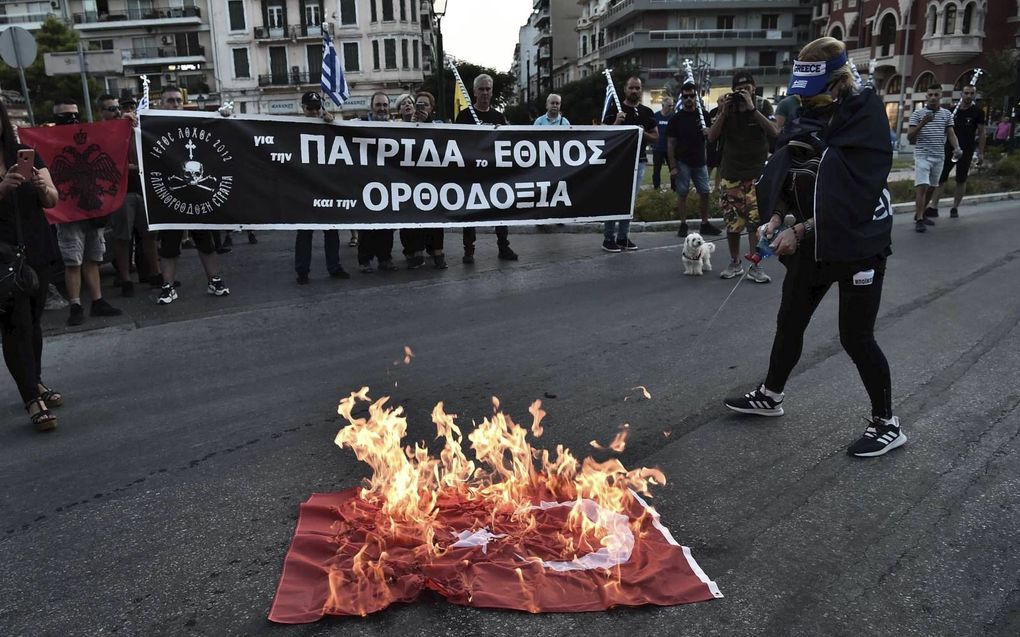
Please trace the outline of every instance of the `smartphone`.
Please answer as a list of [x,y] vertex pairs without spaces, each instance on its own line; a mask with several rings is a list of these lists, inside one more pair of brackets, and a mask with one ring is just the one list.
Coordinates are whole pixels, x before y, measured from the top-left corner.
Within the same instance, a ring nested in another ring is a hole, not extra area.
[[33,177],[33,172],[35,156],[35,151],[31,149],[20,149],[17,154],[17,161],[15,171],[22,175],[27,181]]

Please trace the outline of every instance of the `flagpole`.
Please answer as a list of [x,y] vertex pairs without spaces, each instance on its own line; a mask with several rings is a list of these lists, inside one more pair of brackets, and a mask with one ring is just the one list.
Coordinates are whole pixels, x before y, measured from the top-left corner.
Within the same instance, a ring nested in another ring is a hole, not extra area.
[[[693,73],[692,64],[690,59],[685,59],[683,64],[687,77],[687,81],[684,83],[690,83],[694,86],[698,101],[697,105],[699,118],[702,130],[707,129],[704,117],[704,107],[700,93],[700,87],[698,87],[694,79]],[[683,89],[681,87],[681,95]]]
[[612,90],[612,94],[614,102],[619,112],[623,112],[622,105],[618,96],[612,77],[610,68],[604,69],[604,74],[607,79],[608,85]]
[[478,125],[482,124],[472,104],[469,94],[465,85],[453,60],[447,58],[447,62],[453,73],[457,86],[461,93],[476,124]]

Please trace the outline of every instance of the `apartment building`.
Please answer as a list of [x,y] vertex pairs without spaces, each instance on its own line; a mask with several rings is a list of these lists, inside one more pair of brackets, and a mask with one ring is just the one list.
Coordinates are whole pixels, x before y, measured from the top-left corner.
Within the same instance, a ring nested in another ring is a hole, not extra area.
[[0,30],[9,26],[17,26],[32,31],[38,30],[47,16],[65,17],[65,0],[0,0]]
[[580,77],[586,77],[594,73],[601,73],[606,67],[601,53],[606,41],[606,29],[603,23],[603,18],[606,14],[611,3],[610,0],[578,0],[581,10],[581,14],[578,19],[575,27],[577,40],[577,69]]
[[93,51],[119,51],[123,62],[123,74],[98,76],[109,92],[122,95],[141,93],[140,76],[146,75],[150,81],[150,89],[157,95],[162,85],[176,85],[187,91],[191,99],[198,102],[215,101],[216,69],[208,7],[217,3],[203,0],[65,0],[64,5],[64,18],[79,34],[86,48]]
[[536,76],[536,93],[546,93],[563,84],[578,78],[576,65],[577,55],[575,23],[582,12],[577,0],[534,0],[533,5],[534,10],[529,20],[529,25],[534,29],[535,35],[532,44],[537,47],[536,58],[533,62]]
[[815,2],[812,24],[815,36],[829,35],[844,41],[861,72],[865,73],[871,59],[876,59],[876,85],[884,99],[891,129],[899,129],[903,141],[910,112],[924,101],[927,88],[933,82],[952,92],[953,102],[960,97],[962,86],[970,81],[975,69],[986,66],[986,52],[1017,48],[1020,44],[1020,3],[1006,0],[826,0]]
[[222,60],[219,76],[220,92],[224,101],[233,101],[238,113],[296,114],[301,112],[300,97],[306,91],[320,90],[323,23],[333,38],[337,53],[341,56],[352,97],[343,107],[345,113],[359,114],[368,111],[371,93],[381,90],[393,96],[418,86],[432,69],[434,42],[430,2],[421,0],[224,0],[212,11],[212,22],[216,35],[217,57]]
[[646,87],[654,89],[673,88],[680,76],[684,58],[693,59],[697,67],[707,67],[713,86],[719,92],[730,87],[734,69],[745,68],[754,74],[757,85],[765,96],[784,94],[793,61],[799,48],[809,40],[813,0],[613,0],[599,20],[600,33],[605,29],[605,42],[598,45],[598,57],[603,66],[632,65],[640,68],[647,79]]

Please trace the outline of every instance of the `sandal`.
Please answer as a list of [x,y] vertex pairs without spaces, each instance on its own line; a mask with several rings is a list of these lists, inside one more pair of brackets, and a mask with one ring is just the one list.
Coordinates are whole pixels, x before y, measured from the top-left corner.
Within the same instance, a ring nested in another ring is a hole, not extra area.
[[[25,407],[36,430],[40,432],[50,431],[56,428],[58,423],[57,417],[48,410],[42,398],[36,398],[26,403]],[[34,404],[40,409],[34,413],[31,413],[31,408]]]
[[37,384],[41,390],[39,398],[52,407],[59,407],[64,404],[63,395],[59,392],[51,389],[41,383]]

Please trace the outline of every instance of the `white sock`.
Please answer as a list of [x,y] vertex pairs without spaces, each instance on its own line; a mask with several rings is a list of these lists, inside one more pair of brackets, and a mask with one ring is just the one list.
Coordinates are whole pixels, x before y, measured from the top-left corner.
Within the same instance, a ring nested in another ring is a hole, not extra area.
[[877,419],[879,422],[887,426],[893,426],[899,428],[899,424],[898,417],[894,416],[888,419],[878,417]]
[[69,299],[69,303],[72,305],[80,305],[80,297],[78,298],[73,298]]
[[768,389],[763,385],[761,387],[762,392],[768,397],[775,401],[782,401],[784,397],[784,393],[782,392],[777,393],[772,391]]

